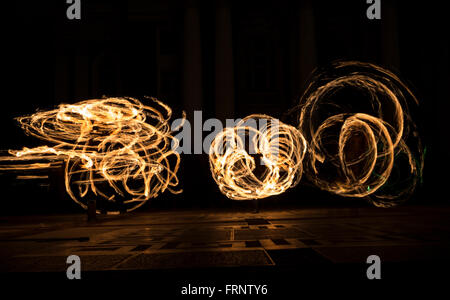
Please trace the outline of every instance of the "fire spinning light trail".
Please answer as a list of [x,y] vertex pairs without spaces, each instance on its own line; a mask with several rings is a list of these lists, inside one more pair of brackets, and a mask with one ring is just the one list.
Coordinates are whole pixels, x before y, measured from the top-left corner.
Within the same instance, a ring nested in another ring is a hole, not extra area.
[[300,102],[299,128],[309,142],[309,158],[305,171],[309,180],[322,189],[346,197],[365,197],[377,206],[386,207],[392,206],[408,198],[414,190],[418,179],[422,176],[423,162],[423,150],[418,130],[411,116],[410,107],[418,108],[418,101],[410,89],[393,73],[376,65],[358,62],[339,62],[332,65],[331,68],[319,71],[313,76]]
[[[2,157],[2,161],[10,161],[9,165],[1,166],[5,170],[21,170],[42,169],[56,167],[64,160],[65,168],[65,189],[72,199],[86,209],[88,199],[96,199],[98,212],[118,213],[122,211],[131,211],[143,205],[148,199],[156,197],[167,189],[173,193],[182,192],[173,189],[178,183],[177,173],[181,157],[174,150],[179,141],[172,136],[169,121],[172,113],[170,107],[151,97],[152,106],[147,106],[133,98],[106,98],[82,101],[75,104],[62,104],[56,109],[18,118],[19,123],[26,133],[53,144],[53,147],[45,146],[8,151],[14,156]],[[170,147],[173,142],[175,147]]]
[[[209,156],[212,175],[219,187],[220,191],[229,198],[236,200],[253,200],[283,193],[287,189],[294,186],[300,181],[302,174],[302,162],[307,148],[306,141],[301,133],[294,127],[285,124],[267,115],[254,114],[242,119],[234,128],[226,128],[216,136],[211,145]],[[254,158],[259,158],[261,163],[256,162]],[[258,130],[256,125],[257,121],[260,125]]]

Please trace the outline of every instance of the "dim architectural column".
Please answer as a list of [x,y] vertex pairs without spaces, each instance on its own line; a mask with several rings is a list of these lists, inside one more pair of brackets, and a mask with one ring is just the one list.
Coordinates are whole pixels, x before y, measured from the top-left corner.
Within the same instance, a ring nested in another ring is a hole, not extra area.
[[307,0],[300,3],[300,8],[298,21],[299,31],[299,76],[299,88],[303,87],[309,75],[316,66],[316,47],[315,36],[314,15],[313,8],[311,0]]
[[75,93],[74,97],[77,99],[84,99],[89,97],[89,76],[90,72],[89,67],[89,61],[88,56],[84,53],[77,53],[75,60],[75,86],[74,93]]
[[201,110],[202,106],[202,75],[201,52],[200,23],[200,18],[198,5],[198,1],[192,0],[186,3],[184,19],[184,54],[183,87],[183,102],[189,122],[193,122],[193,114],[194,110]]
[[55,81],[54,79],[55,85],[55,104],[58,104],[62,102],[66,102],[70,100],[69,93],[69,81],[70,83],[69,76],[69,57],[65,54],[60,54],[55,57]]
[[381,21],[382,35],[381,39],[382,45],[382,62],[386,67],[395,69],[399,69],[400,60],[399,55],[398,27],[397,22],[397,15],[396,1],[384,1],[381,5]]
[[233,64],[232,41],[232,29],[230,5],[229,0],[222,0],[217,2],[216,7],[216,39],[215,62],[215,105],[216,117],[221,120],[234,117],[234,87]]

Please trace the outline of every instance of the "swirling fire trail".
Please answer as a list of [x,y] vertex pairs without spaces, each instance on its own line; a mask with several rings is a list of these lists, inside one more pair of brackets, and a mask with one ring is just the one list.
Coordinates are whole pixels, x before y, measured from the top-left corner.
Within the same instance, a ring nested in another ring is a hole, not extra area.
[[424,156],[419,133],[411,115],[410,107],[417,108],[419,102],[410,89],[393,73],[376,65],[358,62],[337,62],[329,69],[318,71],[312,78],[300,102],[299,128],[309,143],[308,163],[305,171],[310,181],[320,188],[345,197],[365,197],[377,206],[388,207],[408,198],[414,190],[418,179],[422,174]]
[[54,145],[8,151],[12,156],[0,158],[5,162],[16,162],[13,164],[0,166],[4,170],[26,170],[48,168],[56,165],[63,159],[65,166],[65,186],[67,192],[73,200],[85,208],[88,199],[97,199],[98,212],[116,213],[133,210],[144,204],[148,199],[156,197],[167,189],[173,193],[179,193],[181,190],[173,190],[178,183],[177,173],[180,161],[180,155],[175,151],[178,141],[171,134],[169,122],[172,112],[169,106],[151,97],[152,106],[148,106],[133,98],[107,98],[87,100],[73,104],[62,104],[56,109],[18,118],[18,122],[26,133]]
[[[211,145],[209,155],[211,173],[221,192],[229,198],[236,200],[253,200],[283,193],[287,189],[296,185],[300,181],[302,174],[302,161],[306,152],[306,141],[301,133],[294,127],[285,124],[267,115],[254,114],[243,119],[234,127],[225,129],[216,136]],[[254,158],[259,158],[261,163],[257,162]],[[258,130],[257,121],[260,125]]]

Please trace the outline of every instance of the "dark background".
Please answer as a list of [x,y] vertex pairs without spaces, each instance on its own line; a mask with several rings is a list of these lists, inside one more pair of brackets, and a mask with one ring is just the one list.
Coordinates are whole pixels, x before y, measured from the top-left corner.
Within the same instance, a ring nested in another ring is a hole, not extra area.
[[[170,105],[178,118],[185,109],[189,119],[194,110],[203,110],[203,119],[214,117],[221,119],[243,117],[251,113],[265,113],[283,120],[285,112],[297,104],[309,74],[315,67],[326,65],[337,59],[358,60],[376,63],[395,71],[409,84],[421,102],[419,123],[424,133],[422,138],[427,149],[423,181],[412,202],[433,203],[448,202],[448,197],[442,196],[446,189],[449,166],[447,142],[448,136],[449,67],[448,18],[441,2],[382,1],[382,20],[366,19],[366,0],[344,1],[131,1],[81,1],[82,13],[81,20],[67,20],[66,15],[67,4],[62,1],[18,1],[14,10],[6,15],[8,22],[3,39],[3,94],[0,116],[3,135],[0,149],[20,148],[39,144],[34,138],[25,136],[13,118],[22,115],[53,108],[60,103],[70,103],[103,96],[155,96]],[[178,195],[164,194],[142,209],[167,208],[251,207],[251,203],[230,201],[221,195],[210,174],[207,155],[182,155],[182,168],[179,173],[184,194]],[[6,175],[1,175],[3,193],[1,214],[74,212],[81,210],[64,193],[62,173],[52,174],[50,186],[17,182]],[[338,198],[301,183],[296,187],[281,195],[262,200],[262,205],[284,207],[292,205],[367,205],[361,201]]]

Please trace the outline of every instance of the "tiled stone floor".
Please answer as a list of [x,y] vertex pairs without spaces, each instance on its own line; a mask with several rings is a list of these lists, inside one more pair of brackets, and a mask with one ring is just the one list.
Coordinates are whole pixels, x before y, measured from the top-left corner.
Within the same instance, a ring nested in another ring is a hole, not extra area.
[[368,255],[377,254],[384,261],[395,262],[450,260],[446,257],[450,249],[450,207],[405,206],[391,209],[365,208],[312,208],[270,211],[262,211],[258,213],[231,211],[205,211],[138,212],[123,216],[100,218],[98,222],[88,223],[83,215],[16,217],[0,217],[0,272],[57,272],[67,270],[66,257],[75,253],[81,257],[83,270],[92,271],[145,270],[156,269],[255,266],[262,267],[305,264],[364,263]]

